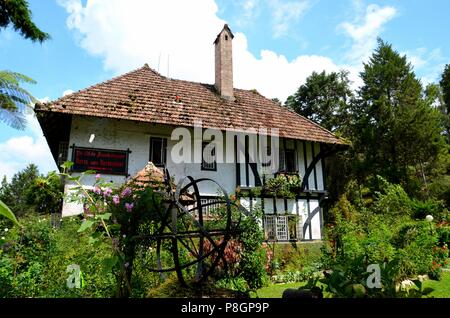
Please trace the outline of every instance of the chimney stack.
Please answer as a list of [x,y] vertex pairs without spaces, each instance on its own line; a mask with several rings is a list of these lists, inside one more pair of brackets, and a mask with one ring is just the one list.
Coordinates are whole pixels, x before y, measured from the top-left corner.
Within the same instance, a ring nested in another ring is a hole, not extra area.
[[215,86],[216,90],[220,93],[221,97],[228,100],[234,100],[233,87],[233,77],[232,54],[232,40],[234,36],[229,28],[227,24],[225,24],[223,29],[218,35],[214,42],[215,48]]

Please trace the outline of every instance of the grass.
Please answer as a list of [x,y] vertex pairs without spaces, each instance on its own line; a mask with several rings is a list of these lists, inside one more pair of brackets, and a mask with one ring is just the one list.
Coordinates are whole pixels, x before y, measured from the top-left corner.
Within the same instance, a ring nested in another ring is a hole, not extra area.
[[275,284],[265,287],[262,288],[258,290],[254,293],[251,293],[251,297],[254,298],[281,298],[283,291],[288,288],[298,288],[306,284],[307,283],[303,282],[301,283],[295,283],[279,284]]
[[450,298],[450,272],[447,271],[442,273],[442,279],[439,281],[428,280],[423,283],[423,288],[431,288],[434,290],[428,296],[428,297],[441,298]]
[[[251,292],[250,294],[251,298],[281,298],[284,290],[290,288],[297,289],[302,286],[303,286],[307,283],[305,282],[294,282],[296,283],[276,284],[272,284],[266,287],[264,287],[260,289],[255,292]],[[326,292],[324,292],[324,297],[327,298],[331,297],[332,295]],[[318,283],[318,287],[325,286],[320,283]]]
[[[439,281],[428,280],[423,283],[423,289],[430,288],[434,290],[425,297],[430,298],[450,298],[450,272],[447,271],[442,273],[442,279]],[[288,288],[294,288],[296,289],[306,284],[306,282],[300,282],[296,283],[278,284],[273,284],[269,286],[260,289],[250,294],[252,298],[281,298],[283,291]],[[331,297],[331,294],[325,293],[324,297],[326,298]]]

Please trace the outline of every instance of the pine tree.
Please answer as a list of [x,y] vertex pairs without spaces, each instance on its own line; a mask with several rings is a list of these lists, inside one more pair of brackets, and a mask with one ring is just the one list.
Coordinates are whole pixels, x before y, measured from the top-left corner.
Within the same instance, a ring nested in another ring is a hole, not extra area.
[[443,103],[442,112],[444,116],[444,121],[446,129],[447,139],[447,141],[450,145],[450,64],[447,64],[444,69],[440,82],[440,86],[442,91],[442,95]]
[[441,114],[424,97],[423,90],[420,82],[414,74],[411,64],[388,44],[379,39],[377,48],[368,62],[364,64],[364,71],[360,74],[364,84],[358,92],[358,100],[354,105],[353,112],[353,131],[355,170],[360,182],[370,176],[381,175],[390,182],[402,184],[410,193],[418,191],[420,187],[426,187],[428,174],[438,165],[439,157],[446,151],[445,142],[441,135],[442,129]]
[[32,15],[27,1],[25,0],[0,0],[0,28],[5,28],[12,23],[13,28],[18,32],[25,38],[33,41],[37,41],[42,42],[50,38],[49,34],[42,31],[34,24],[31,18]]

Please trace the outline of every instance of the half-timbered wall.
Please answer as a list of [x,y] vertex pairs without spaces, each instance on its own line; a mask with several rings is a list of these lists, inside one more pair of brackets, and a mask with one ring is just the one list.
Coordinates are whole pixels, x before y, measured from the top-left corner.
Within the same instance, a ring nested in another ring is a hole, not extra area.
[[[87,117],[73,116],[69,141],[69,146],[110,149],[115,150],[130,150],[128,168],[128,176],[133,176],[144,167],[149,160],[150,142],[150,137],[162,137],[167,138],[167,167],[176,182],[187,175],[197,178],[210,178],[222,185],[229,194],[234,193],[237,186],[246,187],[253,187],[258,185],[257,180],[262,181],[262,168],[260,164],[240,163],[217,163],[216,171],[203,171],[199,163],[191,163],[175,164],[172,160],[170,153],[176,141],[171,141],[170,137],[173,127],[160,125],[137,123],[126,121]],[[299,198],[295,200],[274,199],[254,200],[251,206],[262,205],[266,214],[283,214],[287,212],[301,216],[302,225],[308,220],[308,216],[318,207],[318,194],[313,194],[308,198]],[[295,151],[296,165],[301,176],[305,177],[305,172],[315,156],[320,152],[320,144],[311,142],[287,139],[281,139],[279,145],[281,150],[286,149]],[[322,192],[325,190],[322,169],[322,163],[320,159],[307,179],[307,190]],[[305,231],[304,239],[320,239],[321,213],[317,213],[310,221],[311,227]],[[64,202],[63,215],[70,215],[82,213],[82,207],[78,204]],[[218,195],[218,189],[208,184],[202,184],[200,190],[205,197]],[[103,175],[107,179],[119,184],[125,182],[127,176]],[[91,186],[95,181],[94,176],[87,176],[84,180],[85,186]],[[68,148],[68,158],[70,161],[72,154],[72,149]],[[67,184],[65,191],[69,191],[71,185]],[[90,143],[91,135],[96,136]],[[247,203],[242,199],[243,204]]]

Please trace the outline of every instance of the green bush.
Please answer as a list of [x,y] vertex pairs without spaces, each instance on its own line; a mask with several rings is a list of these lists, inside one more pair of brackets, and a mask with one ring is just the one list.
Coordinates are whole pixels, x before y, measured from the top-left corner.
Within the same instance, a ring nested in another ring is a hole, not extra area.
[[[111,274],[104,273],[102,262],[103,258],[110,253],[110,248],[107,242],[102,242],[96,246],[89,244],[88,237],[79,235],[77,231],[80,226],[81,222],[78,218],[63,218],[60,228],[52,228],[48,216],[29,215],[19,220],[23,228],[16,227],[9,230],[0,244],[0,297],[109,297],[114,294],[115,282]],[[79,265],[84,277],[84,288],[67,288],[67,281],[68,276],[67,267],[72,264]]]
[[435,220],[441,220],[445,212],[444,205],[442,201],[438,201],[434,199],[429,199],[424,201],[414,200],[411,201],[411,205],[413,210],[413,216],[415,219],[424,220],[427,215],[432,215]]
[[438,238],[439,242],[439,245],[442,246],[445,244],[448,246],[450,246],[450,226],[441,226],[436,229],[437,231]]
[[306,243],[300,243],[296,242],[288,243],[277,243],[268,243],[268,248],[273,253],[272,258],[272,266],[273,270],[281,272],[294,272],[302,269],[306,267],[315,267],[320,262],[322,242]]
[[39,177],[35,179],[29,188],[25,191],[26,200],[27,204],[34,207],[35,212],[43,213],[58,213],[61,211],[63,198],[63,187],[61,181],[61,177],[54,172],[50,172],[46,177]]
[[262,248],[263,238],[264,238],[262,230],[259,225],[257,220],[261,217],[260,212],[255,210],[254,215],[245,217],[242,221],[240,228],[242,231],[238,238],[239,241],[242,242],[243,252],[240,264],[241,274],[240,274],[246,281],[250,289],[257,289],[265,286],[268,282],[268,278],[265,269],[266,251]]
[[[411,200],[400,186],[385,183],[383,192],[378,193],[373,201],[368,204],[353,204],[345,198],[344,202],[338,202],[332,212],[334,216],[334,223],[329,225],[326,231],[327,241],[323,248],[322,264],[327,268],[337,272],[328,278],[331,285],[348,286],[360,285],[365,286],[365,280],[368,276],[366,270],[368,265],[377,264],[384,269],[384,264],[389,264],[390,270],[384,273],[384,291],[380,293],[368,292],[364,294],[376,297],[396,294],[395,287],[393,292],[391,287],[405,279],[410,279],[423,274],[433,275],[433,269],[435,258],[432,251],[438,243],[438,235],[434,223],[423,220],[421,213],[438,215],[443,207],[436,201],[431,200],[423,202]],[[336,293],[343,295],[351,290],[335,289]],[[413,219],[420,216],[420,220]],[[346,208],[341,211],[342,205]]]

